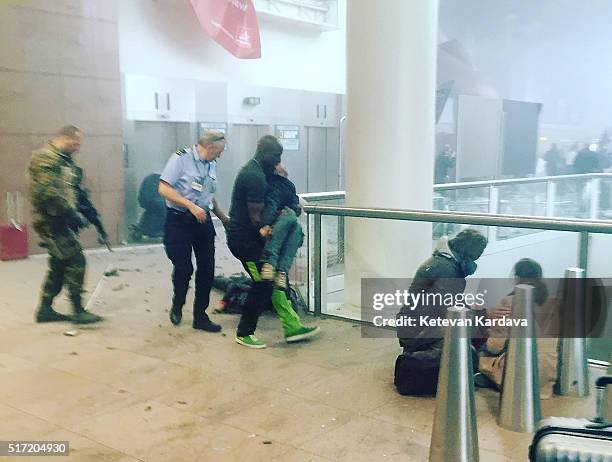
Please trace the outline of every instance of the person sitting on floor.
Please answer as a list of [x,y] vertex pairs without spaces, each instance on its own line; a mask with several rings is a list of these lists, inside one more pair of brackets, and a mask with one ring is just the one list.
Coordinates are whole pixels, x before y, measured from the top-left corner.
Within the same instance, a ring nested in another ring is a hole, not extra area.
[[[454,300],[465,291],[466,278],[475,272],[477,267],[476,260],[482,255],[487,244],[487,239],[475,229],[465,229],[448,241],[446,236],[440,239],[431,257],[418,268],[408,292],[424,295],[420,304],[401,307],[400,316],[407,316],[417,319],[424,316],[441,319],[447,318],[448,307],[443,303],[424,303],[428,297],[441,299],[451,296]],[[398,327],[397,332],[403,352],[396,360],[394,382],[399,393],[405,395],[427,395],[436,393],[443,341],[443,328],[439,325],[424,326],[417,322],[415,327]]]
[[[487,332],[488,338],[479,353],[479,368],[480,374],[476,374],[475,381],[477,386],[501,389],[503,382],[503,375],[510,328],[501,326],[489,327]],[[553,302],[549,298],[548,290],[543,280],[543,274],[541,266],[535,261],[529,258],[523,258],[516,263],[513,269],[515,284],[527,284],[534,287],[534,315],[546,311],[545,304]],[[539,338],[537,342],[538,354],[538,367],[540,379],[540,399],[548,399],[552,397],[554,384],[556,379],[556,350],[557,338]],[[488,317],[493,318],[511,317],[514,291],[505,297],[494,307],[486,310]]]

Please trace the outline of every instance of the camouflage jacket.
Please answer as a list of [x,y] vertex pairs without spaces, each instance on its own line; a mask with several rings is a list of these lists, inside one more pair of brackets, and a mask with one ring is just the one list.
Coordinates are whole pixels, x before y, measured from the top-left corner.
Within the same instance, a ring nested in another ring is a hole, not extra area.
[[44,219],[65,217],[77,210],[77,189],[82,177],[82,170],[76,166],[71,157],[59,151],[56,147],[49,143],[43,148],[33,151],[29,167],[29,191],[35,221]]

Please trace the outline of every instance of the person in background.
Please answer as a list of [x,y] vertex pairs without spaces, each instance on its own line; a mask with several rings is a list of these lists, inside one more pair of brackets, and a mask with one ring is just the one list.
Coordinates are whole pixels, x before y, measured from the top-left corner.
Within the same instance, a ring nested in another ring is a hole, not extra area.
[[553,143],[548,151],[544,155],[544,159],[546,162],[546,170],[547,176],[555,176],[564,174],[566,170],[565,158],[563,154],[558,147],[556,143]]
[[[589,144],[585,143],[582,148],[577,154],[574,160],[573,169],[573,174],[581,174],[598,173],[602,171],[601,168],[600,156],[598,152],[591,150]],[[582,181],[575,184],[576,203],[578,207],[577,213],[579,217],[587,217],[589,213],[589,203],[591,198],[592,188],[591,183]]]
[[161,175],[159,183],[159,194],[166,199],[167,211],[163,241],[166,253],[173,265],[172,281],[173,285],[173,298],[170,313],[170,320],[173,325],[179,325],[182,319],[182,309],[185,302],[190,280],[193,273],[192,251],[195,255],[197,267],[195,281],[195,298],[193,308],[192,328],[212,332],[220,332],[221,326],[211,321],[207,313],[214,276],[215,264],[215,232],[210,212],[212,211],[224,225],[230,220],[218,204],[214,196],[217,188],[217,160],[225,150],[226,144],[225,136],[222,132],[211,130],[204,133],[196,145],[180,149],[170,157]]
[[435,184],[448,183],[450,180],[449,171],[453,168],[455,164],[455,160],[456,156],[451,147],[450,144],[445,144],[441,153],[436,157],[435,164]]
[[588,143],[585,143],[580,151],[578,151],[573,163],[573,174],[581,174],[596,173],[601,172],[599,157],[599,154],[596,152],[591,150]]
[[[59,130],[46,146],[33,152],[29,166],[29,190],[33,214],[33,227],[40,237],[49,254],[49,269],[42,287],[40,305],[35,316],[36,322],[41,323],[63,321],[72,321],[78,324],[87,324],[102,321],[102,317],[86,311],[82,304],[83,285],[86,268],[86,262],[81,245],[78,240],[78,232],[96,217],[97,213],[89,201],[87,209],[96,213],[84,215],[81,201],[87,197],[81,186],[83,171],[75,164],[74,155],[79,151],[82,140],[82,132],[76,126],[65,126]],[[66,316],[55,311],[52,306],[53,299],[61,292],[63,285],[67,286],[69,296],[74,312],[74,316]],[[100,224],[100,239],[108,245],[107,237]]]
[[[486,342],[479,352],[479,373],[475,375],[475,382],[477,386],[501,389],[503,382],[503,375],[510,328],[498,326],[488,329]],[[543,280],[543,274],[541,266],[534,260],[527,258],[523,258],[516,263],[513,269],[515,285],[522,284],[531,285],[534,289],[534,315],[538,312],[543,310],[544,305],[549,301],[548,290]],[[556,349],[557,339],[551,338],[539,338],[537,342],[538,356],[538,367],[540,379],[540,399],[548,399],[552,397],[554,384],[556,379]],[[514,291],[504,298],[494,307],[486,310],[488,317],[493,318],[511,317]]]

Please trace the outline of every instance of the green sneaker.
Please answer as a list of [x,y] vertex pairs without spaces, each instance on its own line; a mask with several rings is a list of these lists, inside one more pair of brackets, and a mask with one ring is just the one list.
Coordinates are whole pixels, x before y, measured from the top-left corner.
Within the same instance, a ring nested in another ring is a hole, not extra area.
[[321,330],[318,326],[310,327],[301,326],[295,330],[285,335],[285,339],[287,343],[292,343],[297,342],[311,338],[319,334]]
[[268,346],[263,342],[258,339],[253,335],[248,335],[246,336],[235,336],[235,340],[237,343],[250,348],[258,349],[262,349]]

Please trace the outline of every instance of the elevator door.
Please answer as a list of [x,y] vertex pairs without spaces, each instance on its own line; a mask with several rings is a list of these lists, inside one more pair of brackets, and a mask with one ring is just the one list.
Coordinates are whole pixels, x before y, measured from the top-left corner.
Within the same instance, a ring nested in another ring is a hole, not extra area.
[[227,150],[218,161],[218,187],[216,197],[220,204],[225,210],[229,210],[233,186],[237,173],[248,160],[253,157],[256,149],[258,139],[263,136],[270,133],[270,127],[267,125],[232,124],[228,127],[227,140]]
[[125,194],[126,224],[132,224],[138,221],[139,208],[137,200],[138,189],[144,177],[152,173],[161,173],[170,155],[179,148],[194,144],[191,134],[191,128],[189,123],[162,122],[142,122],[136,121],[134,125],[133,135],[127,144],[128,151],[125,170]]
[[339,161],[338,140],[338,128],[307,127],[307,176],[308,192],[321,192],[338,190]]
[[291,149],[284,149],[282,157],[282,163],[288,171],[290,180],[294,183],[297,193],[303,193],[307,192],[307,141],[305,141],[307,128],[300,127],[300,142],[297,150]]
[[326,190],[327,180],[327,166],[326,162],[327,152],[327,134],[325,128],[315,127],[307,127],[307,145],[308,149],[307,158],[307,165],[308,173],[307,178],[308,192],[321,192]]

